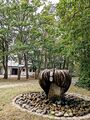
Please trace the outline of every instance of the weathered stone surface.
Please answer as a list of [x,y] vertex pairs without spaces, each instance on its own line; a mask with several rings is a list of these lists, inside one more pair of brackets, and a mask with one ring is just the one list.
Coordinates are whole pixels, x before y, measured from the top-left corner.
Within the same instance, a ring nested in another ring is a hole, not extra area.
[[58,97],[62,98],[65,92],[69,89],[71,82],[71,78],[70,74],[68,70],[56,70],[58,69],[54,70],[46,69],[42,71],[39,76],[39,83],[41,87],[44,91],[48,97],[49,98],[55,97],[56,96],[60,96]]
[[48,97],[50,99],[55,99],[55,98],[60,96],[61,95],[61,91],[60,87],[57,86],[57,85],[53,83],[52,82],[49,90]]

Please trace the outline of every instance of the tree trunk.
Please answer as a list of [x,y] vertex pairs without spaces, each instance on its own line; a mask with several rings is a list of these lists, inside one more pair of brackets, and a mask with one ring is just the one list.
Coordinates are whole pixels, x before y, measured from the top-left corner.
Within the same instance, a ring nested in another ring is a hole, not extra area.
[[53,55],[53,68],[54,70],[56,66],[55,65],[55,55]]
[[66,62],[66,69],[69,69],[69,57],[67,57]]
[[[21,76],[21,68],[22,67],[18,66],[18,78],[16,79],[20,80]],[[18,55],[19,65],[21,64],[21,57],[22,56]]]
[[8,59],[8,55],[7,57],[5,56],[3,56],[3,61],[4,73],[4,79],[8,79],[8,61],[7,63]]
[[59,65],[59,69],[61,69],[62,64],[60,62]]
[[66,62],[66,58],[64,58],[63,67],[64,70],[65,68]]
[[35,69],[35,79],[37,79],[38,75],[37,76],[37,71]]
[[46,70],[47,66],[47,53],[45,51],[45,62],[44,67]]
[[5,70],[4,79],[8,79],[8,55],[4,56],[6,57],[5,62],[6,66],[5,64]]
[[28,69],[28,65],[27,54],[24,53],[24,59],[26,71],[26,79],[29,79]]
[[[39,61],[37,74],[37,79],[39,76],[39,74],[41,70],[41,63],[42,57],[40,53],[39,54],[39,59],[38,57]],[[44,61],[46,62],[48,61]],[[48,63],[44,63],[46,64]],[[46,59],[47,59],[47,58],[46,57]],[[45,66],[44,65],[44,67],[45,67]]]
[[4,75],[4,79],[8,79],[8,54],[4,52],[6,52],[7,51],[8,53],[8,43],[5,41],[3,44],[3,62],[4,72],[5,70]]

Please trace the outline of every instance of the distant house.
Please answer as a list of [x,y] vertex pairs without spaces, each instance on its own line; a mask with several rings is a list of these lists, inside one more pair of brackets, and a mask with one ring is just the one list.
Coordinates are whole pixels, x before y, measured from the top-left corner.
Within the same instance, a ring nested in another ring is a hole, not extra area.
[[[20,65],[16,62],[13,60],[9,60],[8,63],[8,75],[18,75],[18,68],[22,69],[21,70],[21,76],[25,76],[26,75],[26,71],[25,66],[24,64],[20,64]],[[34,71],[30,68],[30,64],[28,68],[29,69],[28,73],[30,74],[28,75],[33,75],[34,73]],[[0,67],[0,75],[3,75],[4,73],[4,68],[2,67]]]

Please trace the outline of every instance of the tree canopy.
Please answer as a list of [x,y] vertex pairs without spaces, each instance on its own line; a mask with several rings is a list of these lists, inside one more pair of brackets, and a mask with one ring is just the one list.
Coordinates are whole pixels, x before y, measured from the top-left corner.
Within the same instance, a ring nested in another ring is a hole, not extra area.
[[[8,79],[8,61],[11,55],[12,56],[17,55],[18,63],[21,64],[23,59],[26,69],[26,77],[28,80],[28,69],[29,63],[32,63],[31,67],[36,71],[40,72],[41,69],[50,68],[65,69],[69,69],[72,74],[75,70],[78,74],[80,79],[78,83],[79,86],[90,88],[90,1],[88,0],[60,0],[58,4],[54,5],[50,3],[46,4],[46,2],[42,1],[35,0],[31,1],[25,0],[27,1],[21,0],[22,1],[14,0],[11,1],[7,0],[6,2],[2,0],[1,2],[0,0],[0,59],[5,71],[4,77]],[[20,68],[18,74],[18,79],[20,79],[20,72],[21,74]],[[40,11],[40,7],[42,7],[42,10]]]
[[57,13],[60,17],[60,30],[61,30],[63,35],[62,36],[62,42],[66,44],[64,44],[64,49],[62,50],[66,49],[66,51],[70,53],[70,55],[74,56],[76,62],[77,60],[80,64],[80,79],[78,83],[80,86],[90,88],[90,1],[86,0],[70,0],[66,1],[60,0],[59,4],[57,6]]

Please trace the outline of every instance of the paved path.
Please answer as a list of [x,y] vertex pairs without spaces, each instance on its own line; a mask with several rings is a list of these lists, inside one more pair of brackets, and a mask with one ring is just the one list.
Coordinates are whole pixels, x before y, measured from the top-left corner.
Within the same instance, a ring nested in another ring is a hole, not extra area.
[[[36,82],[37,82],[38,85],[38,80],[30,80],[32,81],[21,82],[17,83],[9,82],[11,83],[7,82],[1,82],[0,85],[0,89],[3,88],[11,88],[21,86],[33,85],[35,81]],[[73,77],[72,82],[73,85],[77,82],[78,78],[74,78]]]
[[14,83],[12,84],[8,84],[0,85],[0,89],[3,88],[10,88],[20,86],[25,86],[30,84],[31,85],[33,83]]
[[20,86],[20,87],[29,85],[33,85],[34,83],[38,84],[38,80],[33,80],[21,81],[17,81],[17,80],[12,82],[10,79],[10,81],[6,81],[2,82],[4,81],[0,82],[0,89],[3,88],[11,88]]

